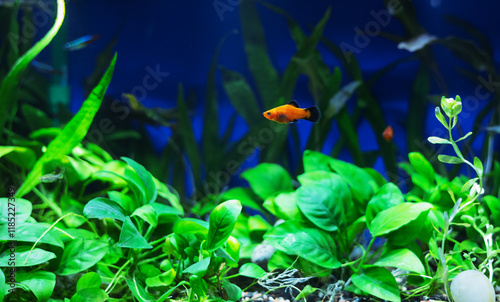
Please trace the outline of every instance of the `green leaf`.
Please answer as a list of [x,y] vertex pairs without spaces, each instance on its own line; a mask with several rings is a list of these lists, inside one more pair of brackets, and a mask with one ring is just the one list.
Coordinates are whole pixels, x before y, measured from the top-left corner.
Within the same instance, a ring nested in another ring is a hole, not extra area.
[[245,263],[240,267],[239,272],[240,275],[252,278],[259,278],[263,277],[267,274],[266,273],[261,267],[256,264],[252,263]]
[[36,155],[34,151],[30,149],[25,147],[13,146],[0,146],[0,158],[3,158],[7,160],[24,169],[31,169],[36,160]]
[[77,292],[77,293],[72,296],[70,302],[103,302],[108,300],[109,298],[108,294],[102,289],[98,288],[87,288]]
[[65,248],[58,269],[56,273],[60,275],[68,275],[77,273],[87,269],[94,265],[103,258],[108,251],[109,243],[97,240],[79,238],[70,242]]
[[32,206],[31,202],[25,199],[20,198],[16,198],[9,202],[9,198],[0,198],[0,209],[2,209],[0,212],[0,224],[4,224],[8,223],[10,218],[10,222],[16,222],[13,224],[18,225],[24,222],[31,216],[32,210]]
[[8,224],[0,225],[0,240],[8,241],[14,239],[18,241],[31,242],[35,242],[39,239],[39,243],[44,243],[60,247],[64,247],[64,244],[60,238],[59,233],[52,229],[46,233],[48,226],[38,223],[27,223],[27,222],[16,224],[14,231],[14,238],[10,238],[8,230]]
[[398,285],[394,277],[387,269],[378,267],[371,267],[364,270],[360,274],[356,273],[351,276],[351,279],[355,286],[363,291],[381,299],[397,302],[401,301]]
[[[277,71],[273,66],[267,52],[267,50],[264,30],[261,24],[255,4],[255,1],[244,1],[239,4],[239,8],[241,23],[242,34],[248,66],[251,72],[264,105],[267,109],[275,106],[278,100],[279,76]],[[256,103],[248,103],[253,106]],[[253,108],[258,109],[258,105]]]
[[316,288],[315,288],[310,285],[306,285],[301,291],[295,298],[296,301],[298,301],[301,299],[305,299],[309,295],[313,293],[318,289]]
[[96,218],[100,219],[107,218],[116,219],[121,221],[125,221],[126,215],[123,209],[119,204],[114,201],[103,197],[98,197],[91,200],[85,205],[84,210],[84,215],[88,218]]
[[157,197],[157,189],[154,181],[152,176],[144,167],[133,160],[129,158],[125,157],[121,157],[122,161],[123,160],[134,169],[137,174],[142,182],[142,186],[146,194],[144,203],[151,203],[155,201]]
[[[23,246],[25,245],[15,247],[15,257],[11,258],[15,259],[14,263],[10,260],[11,256],[11,248],[7,249],[0,254],[0,267],[24,267],[33,266],[44,263],[56,257],[54,253],[46,251],[42,249],[38,248],[33,249],[30,255],[31,246]],[[26,258],[28,260],[26,263]]]
[[164,198],[170,202],[171,206],[180,211],[183,216],[184,212],[183,208],[180,203],[178,195],[176,191],[172,188],[161,182],[155,178],[153,178],[155,182],[157,189],[158,195],[163,198]]
[[462,187],[461,190],[462,193],[465,192],[469,191],[472,186],[476,183],[479,178],[477,177],[472,179],[471,179],[466,182]]
[[176,276],[176,271],[172,268],[162,273],[155,276],[150,277],[146,278],[146,285],[150,287],[154,287],[167,286],[171,284],[174,280]]
[[242,173],[241,176],[248,181],[252,189],[258,196],[264,200],[273,194],[282,191],[289,191],[293,189],[290,175],[288,173],[284,168],[276,164],[266,163],[262,163],[255,167],[247,170]]
[[432,204],[424,202],[414,203],[407,202],[396,205],[377,214],[369,226],[370,233],[376,237],[382,236],[400,228],[405,225],[418,218],[421,213],[428,212],[433,206]]
[[454,164],[459,164],[463,163],[463,160],[457,157],[453,156],[444,155],[440,154],[439,156],[438,154],[438,160],[443,163]]
[[136,227],[132,222],[128,215],[123,222],[122,229],[120,233],[120,237],[118,242],[118,246],[124,248],[151,249],[149,248],[153,248],[139,232]]
[[483,165],[480,159],[476,157],[474,157],[474,167],[475,167],[479,177],[482,177],[483,173],[484,169],[483,171]]
[[242,209],[241,203],[237,200],[229,200],[217,206],[211,213],[209,217],[209,229],[206,242],[207,250],[211,252],[216,250],[224,244],[231,234],[234,228],[237,219]]
[[236,199],[240,201],[242,205],[259,211],[260,212],[264,212],[260,203],[259,198],[250,188],[236,187],[237,188],[232,188],[222,194],[221,198],[224,200]]
[[158,224],[158,216],[152,204],[147,204],[135,210],[131,217],[133,216],[137,216],[141,217],[144,221],[148,222],[151,226],[156,227]]
[[227,279],[223,279],[222,283],[222,287],[225,289],[228,296],[229,301],[238,301],[240,300],[242,295],[242,291],[241,288],[234,284],[229,282]]
[[204,297],[206,294],[208,290],[208,286],[205,280],[202,278],[196,275],[190,275],[189,280],[191,287],[195,293],[199,297]]
[[[0,270],[0,301],[4,301],[5,293],[7,293],[8,290],[7,287],[5,276],[2,270]],[[10,279],[10,276],[9,277]]]
[[24,182],[16,193],[15,197],[22,197],[34,188],[40,182],[39,178],[43,172],[43,166],[47,163],[54,160],[58,160],[68,154],[83,140],[86,135],[95,115],[99,108],[108,86],[111,80],[116,60],[116,53],[106,72],[98,84],[93,90],[78,112],[66,125],[61,133],[54,140],[50,142],[45,153],[38,160]]
[[[138,279],[134,276],[132,280],[130,279],[125,279],[126,282],[130,291],[134,294],[134,297],[140,302],[146,302],[155,301],[155,298],[151,295],[150,295],[146,289],[144,284],[143,281]],[[165,299],[159,299],[156,301],[165,301]],[[165,297],[167,297],[171,294],[169,294]],[[182,283],[178,284],[181,285]]]
[[80,278],[77,283],[77,284],[76,288],[77,292],[88,288],[100,288],[101,284],[101,276],[94,272],[89,272],[80,277]]
[[387,183],[379,189],[368,203],[365,214],[366,218],[366,223],[369,225],[378,213],[395,205],[400,204],[404,202],[404,198],[402,193],[396,185],[392,183]]
[[410,163],[417,173],[424,177],[429,184],[433,184],[435,180],[435,174],[434,170],[432,166],[426,158],[421,154],[417,152],[412,152],[408,155]]
[[33,271],[29,272],[16,272],[16,282],[24,285],[28,287],[33,293],[39,301],[47,301],[51,296],[54,290],[56,282],[56,276],[54,273],[45,271]]
[[184,218],[177,221],[176,222],[173,228],[173,231],[177,234],[202,234],[206,236],[208,234],[209,224],[205,221],[199,219],[193,218]]
[[425,270],[423,265],[419,258],[409,249],[404,248],[400,249],[391,250],[383,254],[374,264],[375,266],[384,267],[394,267],[414,272],[423,275],[425,274]]
[[274,227],[263,236],[266,241],[277,249],[292,255],[297,255],[326,268],[337,268],[342,265],[337,259],[336,255],[335,244],[331,235],[318,229],[306,228],[296,221],[287,221]]
[[297,204],[296,197],[296,190],[291,192],[282,192],[275,196],[271,196],[264,201],[263,206],[266,209],[274,215],[281,219],[287,220],[300,219],[302,218],[301,213]]
[[444,116],[443,116],[439,107],[435,107],[435,115],[436,117],[447,130],[449,127],[448,123],[446,121]]
[[336,181],[334,185],[329,187],[317,185],[310,185],[302,186],[298,189],[296,194],[298,206],[304,215],[314,224],[318,227],[326,231],[332,232],[337,230],[344,222],[345,218],[344,209],[344,204],[351,202],[351,194],[348,186],[340,176],[336,175]]
[[[54,24],[44,37],[23,54],[14,64],[8,74],[3,79],[0,84],[0,129],[4,129],[5,121],[9,115],[15,115],[15,111],[13,109],[17,104],[17,99],[16,97],[18,86],[26,70],[31,62],[52,40],[57,33],[65,17],[65,6],[63,0],[57,0],[57,15]],[[18,197],[22,197],[26,192],[22,191]]]
[[439,138],[441,137],[430,136],[429,138],[428,136],[428,141],[433,144],[451,144],[451,142],[447,139]]
[[210,256],[201,260],[184,269],[183,273],[189,273],[202,277],[204,276],[207,270],[211,260]]
[[[182,216],[183,216],[183,211],[180,211],[176,208],[163,204],[155,202],[150,204],[149,205],[154,209],[155,213],[155,216],[157,216],[158,224],[163,223],[172,223],[176,221]],[[143,206],[147,208],[148,205]]]
[[474,133],[472,132],[468,132],[467,134],[460,138],[455,141],[456,142],[458,142],[465,139]]

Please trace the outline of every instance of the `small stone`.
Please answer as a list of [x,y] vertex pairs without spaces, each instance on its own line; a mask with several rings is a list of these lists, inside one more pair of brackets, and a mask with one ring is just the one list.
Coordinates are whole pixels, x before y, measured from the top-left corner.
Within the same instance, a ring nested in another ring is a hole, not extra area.
[[495,292],[492,285],[486,276],[482,273],[478,271],[474,270],[468,270],[460,273],[454,278],[452,282],[450,287],[451,295],[455,302],[495,302]]

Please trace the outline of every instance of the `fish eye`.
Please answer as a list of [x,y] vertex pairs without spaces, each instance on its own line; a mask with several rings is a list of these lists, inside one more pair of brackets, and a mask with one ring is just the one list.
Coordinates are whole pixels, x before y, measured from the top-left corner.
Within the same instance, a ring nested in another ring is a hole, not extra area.
[[269,112],[267,112],[267,116],[270,116],[272,114]]

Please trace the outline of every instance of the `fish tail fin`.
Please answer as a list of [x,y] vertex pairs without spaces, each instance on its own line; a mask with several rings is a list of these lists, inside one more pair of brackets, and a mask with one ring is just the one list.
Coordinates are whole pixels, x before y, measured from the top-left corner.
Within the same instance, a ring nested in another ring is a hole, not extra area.
[[317,106],[312,106],[314,107],[305,108],[306,112],[309,112],[309,117],[304,118],[307,120],[315,123],[318,122],[321,116],[321,114]]

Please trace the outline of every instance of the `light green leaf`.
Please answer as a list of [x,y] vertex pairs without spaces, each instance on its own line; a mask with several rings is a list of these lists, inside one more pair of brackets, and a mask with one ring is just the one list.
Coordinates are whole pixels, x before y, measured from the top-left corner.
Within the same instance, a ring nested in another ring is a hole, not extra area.
[[28,287],[33,293],[37,297],[38,301],[47,301],[51,296],[54,290],[56,281],[56,276],[54,273],[45,271],[34,271],[30,272],[16,272],[16,282],[20,283]]
[[0,209],[2,209],[0,212],[0,224],[4,224],[9,222],[13,222],[17,225],[26,221],[31,215],[32,210],[32,206],[31,202],[25,199],[20,198],[16,198],[9,202],[9,198],[0,198]]
[[366,222],[369,226],[370,224],[377,214],[391,207],[404,202],[404,198],[402,193],[396,185],[392,183],[387,183],[379,189],[368,203],[365,214],[366,218]]
[[465,139],[474,133],[470,132],[468,132],[467,134],[460,138],[455,141],[456,142],[458,142]]
[[414,272],[423,275],[425,274],[425,270],[423,265],[419,258],[410,250],[405,248],[393,250],[383,254],[374,264],[375,266],[384,267],[394,267]]
[[432,204],[424,202],[418,203],[413,203],[407,202],[396,205],[377,214],[369,226],[370,233],[374,236],[379,237],[398,229],[416,219],[422,213],[430,210],[433,206]]
[[395,302],[401,302],[400,292],[396,281],[394,277],[387,269],[378,267],[372,267],[362,271],[360,274],[356,273],[351,276],[351,279],[355,286],[363,291],[379,298],[382,299]]
[[309,295],[313,293],[318,289],[316,288],[315,288],[310,285],[306,285],[301,291],[295,298],[296,301],[300,301],[300,299],[305,299]]
[[185,273],[189,273],[202,277],[205,275],[206,271],[207,270],[210,263],[211,259],[210,257],[206,258],[205,258],[197,262],[186,268],[183,272]]
[[440,154],[439,156],[438,154],[438,160],[442,162],[442,163],[455,164],[459,164],[463,163],[463,160],[457,157],[453,156],[444,155]]
[[480,159],[476,157],[474,157],[474,167],[475,167],[479,177],[482,177],[483,173],[484,169],[483,171],[483,165]]
[[443,116],[439,107],[435,107],[435,115],[436,117],[447,130],[449,126],[447,122],[446,121],[444,116]]
[[[15,257],[12,257],[15,259],[14,263],[8,263],[12,261],[10,256],[12,247],[7,249],[2,253],[0,255],[0,267],[23,267],[34,266],[48,261],[57,257],[54,253],[46,251],[42,249],[38,248],[33,249],[30,255],[31,246],[23,246],[25,245],[15,247]],[[26,258],[28,260],[26,263]]]
[[16,224],[14,231],[14,238],[11,238],[8,231],[8,224],[0,225],[0,240],[8,241],[14,239],[18,241],[31,242],[35,243],[38,239],[40,243],[44,243],[60,247],[65,246],[60,238],[59,233],[52,229],[50,231],[46,232],[49,226],[44,225],[39,223],[29,223],[25,222],[23,223]]
[[120,233],[120,237],[118,242],[118,246],[124,248],[150,249],[152,247],[140,233],[132,222],[128,215],[123,222],[122,229]]
[[428,141],[433,144],[451,144],[451,142],[449,140],[438,137],[433,136],[429,136],[431,137],[428,137]]
[[174,226],[173,231],[177,234],[202,234],[206,236],[208,233],[209,225],[206,221],[194,218],[184,218],[177,221],[176,222]]
[[126,157],[121,157],[121,159],[125,161],[129,165],[133,168],[139,177],[142,183],[141,183],[145,193],[145,199],[143,204],[155,202],[157,195],[157,189],[154,181],[152,176],[143,166],[131,159]]
[[101,284],[101,276],[94,272],[89,272],[80,277],[80,278],[77,283],[77,284],[76,288],[77,292],[87,288],[100,288]]
[[266,275],[266,273],[261,267],[256,264],[252,263],[244,263],[240,268],[239,273],[240,275],[252,278],[260,278]]
[[156,227],[158,223],[158,216],[152,204],[147,204],[135,210],[133,214],[130,216],[138,216],[149,223],[151,226]]
[[421,154],[417,152],[412,152],[408,155],[410,163],[417,173],[421,175],[426,180],[428,184],[433,184],[435,179],[435,174],[434,170],[432,166],[426,158]]
[[211,213],[209,217],[209,229],[206,242],[207,250],[211,252],[216,250],[224,244],[231,234],[234,228],[237,219],[242,209],[241,203],[237,200],[229,200],[217,206]]
[[302,218],[301,213],[297,204],[296,197],[296,190],[291,192],[282,192],[275,196],[272,196],[266,199],[263,204],[263,207],[273,214],[281,219],[288,220],[298,219]]
[[125,212],[121,206],[117,203],[107,198],[102,197],[98,197],[91,200],[85,205],[84,210],[84,215],[88,218],[96,218],[100,219],[105,218],[118,219],[116,220],[124,221],[126,216]]
[[290,175],[288,173],[284,168],[276,164],[266,163],[262,163],[255,167],[242,172],[241,177],[245,178],[249,183],[252,189],[258,196],[264,200],[273,194],[282,191],[289,191],[293,189]]

